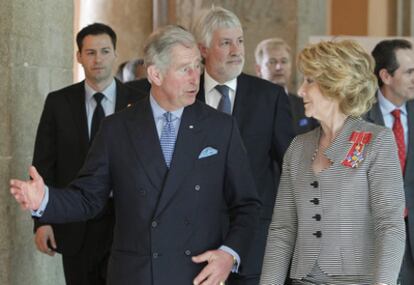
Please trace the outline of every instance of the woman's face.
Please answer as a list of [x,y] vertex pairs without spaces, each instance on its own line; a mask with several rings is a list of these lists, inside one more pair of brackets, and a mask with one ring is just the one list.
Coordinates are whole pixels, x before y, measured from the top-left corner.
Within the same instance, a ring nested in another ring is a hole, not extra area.
[[303,98],[305,114],[308,117],[312,117],[320,121],[324,121],[325,119],[329,119],[330,115],[335,111],[339,110],[339,103],[335,100],[322,94],[322,93],[318,84],[312,77],[305,76],[303,82],[298,91],[298,95]]

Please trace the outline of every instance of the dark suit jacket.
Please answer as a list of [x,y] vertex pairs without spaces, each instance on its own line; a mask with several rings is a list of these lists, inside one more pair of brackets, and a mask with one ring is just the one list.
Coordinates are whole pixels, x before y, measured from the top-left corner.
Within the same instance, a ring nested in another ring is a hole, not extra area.
[[[414,170],[414,101],[408,101],[406,106],[408,114],[408,144],[406,156],[406,166],[404,180],[405,199],[408,210],[408,218],[410,222],[408,223],[409,229],[408,227],[409,235],[408,233],[409,241],[411,246],[412,256],[414,256],[414,174],[413,176]],[[365,118],[366,120],[380,125],[384,125],[384,120],[378,102],[374,104],[374,105],[370,111],[366,114]]]
[[[259,195],[262,201],[262,212],[261,217],[270,220],[272,215],[273,207],[277,191],[278,177],[275,179],[275,174],[279,176],[282,165],[283,156],[291,141],[294,135],[292,128],[292,119],[290,111],[290,106],[283,88],[268,81],[242,73],[237,79],[237,87],[235,100],[232,115],[236,120],[245,146],[247,151]],[[202,76],[200,84],[200,90],[198,96],[199,100],[205,102],[204,81],[204,76]]]
[[151,85],[147,78],[142,78],[144,79],[135,80],[127,82],[124,84],[127,86],[140,91],[144,93],[149,94],[150,88],[151,90]]
[[[91,218],[101,210],[108,198],[109,192],[113,189],[116,218],[113,247],[109,263],[108,284],[151,284],[155,285],[174,284],[190,284],[205,264],[197,265],[191,261],[191,256],[226,245],[243,255],[248,247],[252,228],[257,221],[260,202],[257,198],[249,163],[235,122],[230,116],[219,112],[199,102],[185,108],[182,117],[170,170],[166,168],[148,97],[134,106],[112,116],[104,121],[95,139],[85,163],[78,177],[69,187],[73,191],[61,191],[50,187],[50,199],[41,221],[51,222],[68,222]],[[199,159],[200,154],[207,146],[217,150],[217,154]],[[230,220],[229,231],[225,231],[224,217]]]
[[304,109],[303,99],[292,93],[289,93],[288,97],[291,107],[291,109],[295,134],[302,134],[307,132],[315,128],[320,125],[319,124],[317,120],[313,118],[309,118],[305,116]]
[[[83,164],[89,149],[89,140],[86,111],[84,81],[48,94],[41,117],[37,132],[34,151],[33,164],[42,176],[46,184],[55,187],[65,187],[70,181],[74,179]],[[58,252],[69,255],[76,254],[80,249],[83,243],[85,231],[87,225],[84,221],[80,223],[76,223],[53,225],[54,232],[58,247]],[[115,111],[119,111],[128,105],[135,102],[144,95],[125,86],[117,80],[115,85],[117,90]],[[35,221],[35,229],[41,225],[43,225]]]

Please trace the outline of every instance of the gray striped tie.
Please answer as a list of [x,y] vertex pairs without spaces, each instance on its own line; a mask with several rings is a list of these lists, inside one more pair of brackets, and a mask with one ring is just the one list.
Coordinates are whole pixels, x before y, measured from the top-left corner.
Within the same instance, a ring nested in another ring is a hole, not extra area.
[[175,136],[175,128],[173,122],[177,118],[173,118],[173,114],[169,112],[165,112],[163,116],[165,123],[164,125],[161,133],[160,142],[164,157],[167,166],[169,169],[172,158],[174,150],[176,137]]

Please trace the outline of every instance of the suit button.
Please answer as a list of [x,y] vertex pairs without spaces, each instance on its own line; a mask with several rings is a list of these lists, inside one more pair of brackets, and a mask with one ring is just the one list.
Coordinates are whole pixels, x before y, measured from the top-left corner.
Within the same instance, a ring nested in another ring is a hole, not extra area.
[[191,255],[191,251],[189,250],[185,250],[185,255],[190,256]]
[[315,188],[318,188],[318,184],[319,186],[318,181],[315,181],[309,184]]
[[314,198],[311,200],[309,201],[316,205],[319,205],[319,199],[318,198]]
[[160,256],[159,255],[156,251],[155,253],[152,254],[154,255],[152,255],[154,259],[156,259]]
[[313,218],[317,221],[320,221],[321,219],[321,215],[319,214],[317,214],[312,217]]
[[156,228],[158,225],[157,221],[152,221],[151,225],[153,227],[151,228]]
[[145,196],[146,195],[146,191],[141,189],[140,192],[139,190],[140,195]]
[[312,234],[318,238],[320,238],[322,236],[322,232],[321,231],[317,231],[314,233]]
[[193,188],[197,191],[199,191],[201,189],[200,185],[195,185],[195,188]]

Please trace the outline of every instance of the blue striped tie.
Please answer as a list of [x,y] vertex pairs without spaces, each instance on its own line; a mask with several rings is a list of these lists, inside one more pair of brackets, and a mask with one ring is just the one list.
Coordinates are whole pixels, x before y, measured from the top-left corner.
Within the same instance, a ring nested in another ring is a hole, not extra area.
[[173,118],[173,114],[169,112],[165,112],[163,116],[165,123],[162,130],[160,140],[160,142],[164,157],[167,166],[169,169],[172,158],[176,139],[175,134],[175,128],[173,122],[173,121],[177,119],[178,118]]
[[225,85],[217,85],[216,84],[215,89],[218,90],[221,95],[222,96],[220,101],[219,102],[217,109],[218,110],[228,114],[231,114],[231,103],[229,95],[229,87]]

